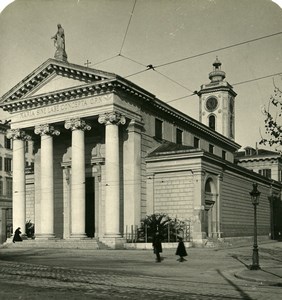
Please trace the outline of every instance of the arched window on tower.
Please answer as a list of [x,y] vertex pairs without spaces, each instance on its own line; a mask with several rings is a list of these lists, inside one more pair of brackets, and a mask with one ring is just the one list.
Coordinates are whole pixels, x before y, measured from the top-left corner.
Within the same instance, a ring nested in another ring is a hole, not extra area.
[[217,128],[215,128],[216,126],[216,120],[214,115],[210,115],[209,118],[209,127],[214,130]]

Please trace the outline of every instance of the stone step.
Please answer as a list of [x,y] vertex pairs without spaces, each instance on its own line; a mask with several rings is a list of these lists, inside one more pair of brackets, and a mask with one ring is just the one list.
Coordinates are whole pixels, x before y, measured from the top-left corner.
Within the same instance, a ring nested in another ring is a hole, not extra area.
[[28,240],[24,240],[21,242],[17,242],[13,243],[11,239],[11,241],[7,240],[7,242],[3,244],[3,247],[8,248],[55,248],[76,249],[91,249],[98,250],[103,244],[96,239],[92,239],[70,240],[57,239],[43,240],[37,239],[31,240],[33,239],[26,239]]

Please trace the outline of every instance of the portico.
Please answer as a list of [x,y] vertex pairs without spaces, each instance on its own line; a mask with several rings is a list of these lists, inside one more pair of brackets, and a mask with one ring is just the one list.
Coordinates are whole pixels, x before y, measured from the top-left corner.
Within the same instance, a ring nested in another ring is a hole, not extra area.
[[[116,241],[122,237],[123,227],[127,225],[133,225],[139,223],[140,215],[131,218],[131,213],[124,211],[136,207],[140,212],[140,184],[136,183],[130,190],[137,195],[133,205],[124,196],[123,181],[128,177],[122,175],[125,171],[123,167],[124,157],[132,157],[141,152],[140,130],[131,130],[138,124],[142,124],[140,116],[132,108],[130,102],[126,106],[120,107],[121,100],[113,91],[112,74],[104,73],[89,74],[66,67],[59,66],[60,62],[49,60],[31,76],[39,87],[35,92],[28,90],[29,95],[18,99],[13,99],[18,92],[12,93],[7,108],[12,111],[11,129],[8,135],[13,141],[14,145],[13,152],[14,161],[13,168],[13,182],[14,190],[13,194],[14,228],[20,227],[24,230],[26,221],[25,164],[24,141],[28,138],[32,138],[36,144],[34,178],[34,218],[36,239],[44,239],[63,238],[80,239],[90,237],[94,235],[86,232],[89,226],[96,237],[110,241],[111,246],[115,247]],[[135,164],[131,168],[130,174],[140,180],[140,164]],[[130,127],[130,147],[124,137]],[[61,87],[66,86],[69,88],[58,90],[59,80]],[[92,186],[87,188],[86,183]]]

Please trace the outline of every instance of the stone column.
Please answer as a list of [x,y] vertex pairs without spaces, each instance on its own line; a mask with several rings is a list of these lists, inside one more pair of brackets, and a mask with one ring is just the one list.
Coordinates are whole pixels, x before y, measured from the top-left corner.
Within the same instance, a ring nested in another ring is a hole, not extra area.
[[85,232],[85,150],[84,131],[92,128],[84,122],[86,121],[76,118],[74,119],[70,119],[65,122],[65,128],[72,130],[72,146],[71,169],[71,231],[71,238],[81,238],[86,237]]
[[61,133],[59,131],[54,129],[54,127],[48,124],[44,124],[42,125],[36,126],[34,132],[41,135],[41,160],[40,164],[41,172],[41,178],[40,182],[41,186],[40,192],[41,198],[40,196],[41,226],[41,233],[36,234],[36,238],[42,238],[46,239],[55,237],[54,232],[54,185],[53,162],[53,135],[58,135]]
[[13,139],[13,231],[15,231],[19,226],[23,235],[25,235],[26,211],[26,197],[25,174],[25,141],[31,139],[25,132],[19,129],[11,129],[7,131],[7,138]]
[[119,129],[118,125],[125,124],[126,120],[124,116],[116,112],[111,112],[99,116],[98,122],[106,125],[106,134],[105,142],[106,146],[105,163],[106,174],[105,197],[105,237],[112,238],[116,238],[120,237],[120,182],[119,177],[120,177],[119,154]]

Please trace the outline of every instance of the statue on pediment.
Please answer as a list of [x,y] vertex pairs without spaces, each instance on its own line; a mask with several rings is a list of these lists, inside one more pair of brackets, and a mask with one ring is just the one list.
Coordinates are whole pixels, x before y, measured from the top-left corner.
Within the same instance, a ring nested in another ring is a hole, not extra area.
[[59,24],[57,25],[58,29],[56,33],[51,39],[54,39],[54,46],[56,47],[55,58],[60,60],[67,61],[67,55],[65,51],[65,37],[64,30],[61,25],[62,24]]

